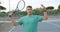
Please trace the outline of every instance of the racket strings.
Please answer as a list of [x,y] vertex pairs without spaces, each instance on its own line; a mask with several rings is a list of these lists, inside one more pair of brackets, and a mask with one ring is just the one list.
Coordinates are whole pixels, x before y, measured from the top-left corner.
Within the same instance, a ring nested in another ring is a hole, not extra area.
[[25,1],[19,1],[15,10],[23,10],[25,6]]

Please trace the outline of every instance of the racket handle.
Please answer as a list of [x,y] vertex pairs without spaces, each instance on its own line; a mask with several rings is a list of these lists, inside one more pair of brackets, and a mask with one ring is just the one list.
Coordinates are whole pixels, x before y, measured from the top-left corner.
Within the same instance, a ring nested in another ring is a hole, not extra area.
[[12,17],[12,15],[9,15],[9,17]]

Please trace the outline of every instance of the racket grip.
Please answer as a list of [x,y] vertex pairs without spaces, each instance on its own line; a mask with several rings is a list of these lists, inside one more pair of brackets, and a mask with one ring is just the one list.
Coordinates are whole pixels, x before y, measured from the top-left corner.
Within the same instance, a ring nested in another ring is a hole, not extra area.
[[12,17],[13,16],[13,12],[9,12],[9,15],[7,16]]
[[12,17],[12,15],[9,15],[9,17]]

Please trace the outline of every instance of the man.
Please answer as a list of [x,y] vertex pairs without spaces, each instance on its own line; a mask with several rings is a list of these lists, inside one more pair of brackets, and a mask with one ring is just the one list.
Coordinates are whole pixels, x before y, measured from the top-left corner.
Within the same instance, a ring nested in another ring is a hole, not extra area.
[[27,15],[23,17],[21,17],[18,21],[17,23],[13,18],[13,13],[9,13],[9,17],[11,21],[14,26],[21,25],[23,24],[24,32],[37,32],[37,26],[38,22],[42,22],[42,20],[47,20],[48,19],[46,10],[45,6],[41,5],[41,6],[44,11],[44,16],[34,15],[32,15],[32,6],[27,6],[26,9]]

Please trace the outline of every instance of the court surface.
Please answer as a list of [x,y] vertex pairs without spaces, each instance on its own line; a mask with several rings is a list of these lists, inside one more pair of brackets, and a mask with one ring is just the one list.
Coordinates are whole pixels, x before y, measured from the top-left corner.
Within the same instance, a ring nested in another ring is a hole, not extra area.
[[[47,22],[39,22],[38,25],[38,32],[60,32],[60,18],[56,19],[56,18],[52,19],[48,19]],[[7,21],[4,22],[3,20],[3,24],[0,20],[0,32],[6,32],[10,31],[13,27],[13,25]],[[22,32],[23,32],[23,27],[22,26],[18,26],[17,29],[18,31],[17,32],[19,32],[19,31]],[[15,29],[14,31],[16,31]]]

